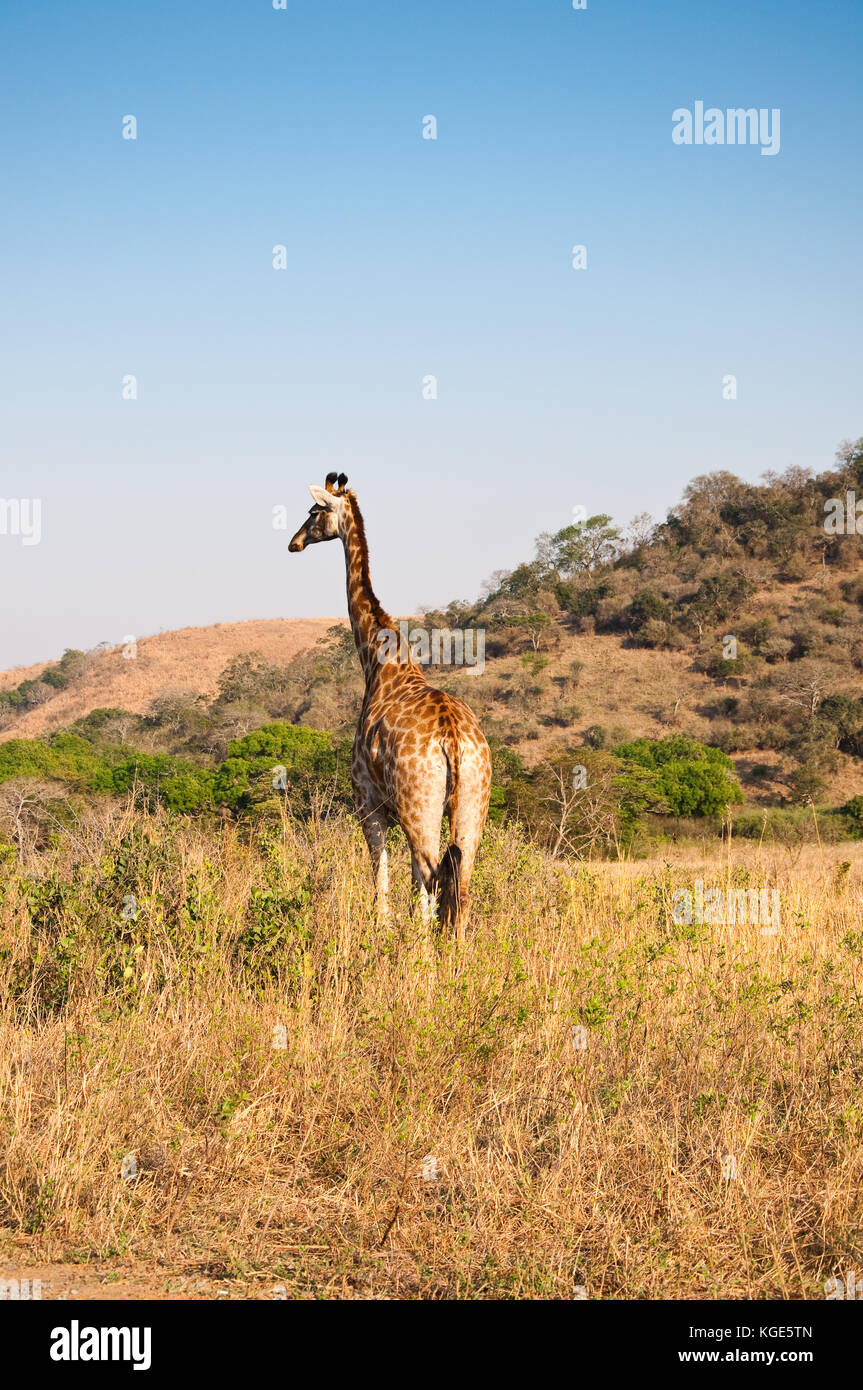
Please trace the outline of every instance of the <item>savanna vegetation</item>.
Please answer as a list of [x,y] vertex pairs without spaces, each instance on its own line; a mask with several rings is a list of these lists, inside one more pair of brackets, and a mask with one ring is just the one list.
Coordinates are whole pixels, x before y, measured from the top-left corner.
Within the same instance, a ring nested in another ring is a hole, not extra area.
[[[486,630],[488,663],[482,676],[441,667],[432,677],[477,709],[494,750],[493,812],[474,872],[471,936],[462,950],[425,928],[411,901],[407,845],[392,830],[392,920],[376,927],[365,845],[349,809],[349,745],[360,694],[359,670],[346,628],[281,666],[249,653],[226,664],[215,696],[166,688],[144,713],[101,707],[41,738],[15,737],[21,713],[82,679],[91,656],[76,651],[0,695],[0,1269],[77,1270],[154,1296],[477,1298],[811,1298],[863,1257],[863,966],[863,791],[851,791],[863,751],[862,568],[856,534],[824,531],[825,501],[863,487],[863,445],[843,449],[834,472],[815,477],[794,470],[754,488],[725,473],[696,479],[663,524],[640,518],[625,536],[603,515],[539,538],[534,559],[491,580],[480,599],[424,615],[428,625]],[[585,694],[588,645],[613,640],[620,653],[663,653],[669,674],[652,736],[635,721],[629,690],[608,690],[603,718]],[[677,922],[672,901],[695,883],[779,893],[782,924]]]
[[[861,916],[863,893],[860,854],[726,846],[719,858],[575,865],[543,855],[517,826],[491,826],[476,866],[472,935],[465,951],[429,936],[409,907],[407,847],[395,831],[393,922],[376,929],[364,846],[354,820],[341,814],[215,824],[134,803],[129,795],[92,808],[44,847],[0,857],[0,1266],[56,1280],[64,1268],[73,1288],[105,1296],[100,1280],[154,1297],[816,1298],[830,1275],[860,1266],[863,1161]],[[778,888],[783,898],[782,930],[674,924],[672,894],[699,874],[717,884]]]

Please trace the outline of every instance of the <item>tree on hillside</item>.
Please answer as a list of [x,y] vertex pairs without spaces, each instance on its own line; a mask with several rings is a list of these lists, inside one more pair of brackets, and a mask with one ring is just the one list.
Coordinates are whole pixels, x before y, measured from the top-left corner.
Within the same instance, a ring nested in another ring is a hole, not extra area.
[[547,613],[533,612],[523,615],[517,615],[508,619],[507,625],[525,633],[533,652],[537,653],[549,638],[549,631],[553,626],[551,617]]
[[587,858],[612,850],[617,858],[626,850],[638,825],[641,814],[658,800],[654,775],[639,766],[627,766],[611,753],[578,748],[575,752],[553,754],[539,764],[530,778],[533,801],[528,810],[528,823],[553,855],[568,854],[578,858]]
[[777,669],[769,684],[779,700],[803,712],[810,720],[814,718],[834,676],[834,669],[829,662],[804,658]]
[[841,481],[850,489],[863,489],[863,436],[855,441],[845,440],[836,451],[836,461],[839,468]]
[[756,590],[757,586],[739,571],[724,570],[703,578],[685,607],[686,616],[701,638],[706,627],[711,627],[738,612],[748,597]]
[[547,582],[548,573],[545,567],[538,561],[520,564],[506,576],[501,585],[500,595],[523,602],[531,602]]
[[658,620],[663,623],[668,618],[670,613],[669,606],[658,594],[651,590],[641,590],[634,595],[625,612],[625,620],[631,632],[640,633],[651,620]]
[[6,834],[25,860],[35,846],[44,825],[47,809],[57,799],[58,788],[49,782],[32,777],[13,777],[0,784],[0,835]]
[[745,492],[745,484],[735,475],[723,469],[709,474],[696,476],[685,488],[681,503],[670,511],[663,529],[675,543],[692,546],[701,554],[729,554],[734,545],[734,530],[723,518],[723,510]]
[[589,573],[599,566],[612,563],[621,549],[620,531],[612,525],[612,518],[606,514],[598,514],[581,522],[574,523],[560,530],[550,537],[544,535],[539,538],[538,547],[544,543],[550,565],[563,580],[568,580],[579,574]]
[[203,711],[204,698],[198,695],[194,690],[183,688],[166,688],[158,693],[151,702],[149,712],[149,722],[175,733],[182,731],[190,731],[192,727],[206,721]]
[[714,816],[724,814],[730,804],[741,804],[744,798],[735,774],[732,759],[720,749],[680,735],[672,735],[660,740],[640,739],[616,747],[614,752],[624,763],[637,765],[654,774],[656,794],[664,809],[676,816]]

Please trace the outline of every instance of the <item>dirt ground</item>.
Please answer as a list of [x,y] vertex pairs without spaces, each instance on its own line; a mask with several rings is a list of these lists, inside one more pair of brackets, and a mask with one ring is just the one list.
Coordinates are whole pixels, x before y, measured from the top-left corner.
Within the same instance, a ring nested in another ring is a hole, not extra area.
[[192,1266],[169,1265],[150,1271],[114,1260],[86,1264],[45,1264],[14,1268],[0,1263],[0,1299],[15,1298],[16,1282],[20,1298],[22,1281],[30,1281],[25,1294],[31,1298],[36,1294],[35,1281],[42,1282],[38,1294],[42,1301],[63,1301],[86,1302],[94,1301],[187,1300],[233,1301],[238,1300],[278,1301],[286,1298],[285,1285],[271,1278],[216,1277]]

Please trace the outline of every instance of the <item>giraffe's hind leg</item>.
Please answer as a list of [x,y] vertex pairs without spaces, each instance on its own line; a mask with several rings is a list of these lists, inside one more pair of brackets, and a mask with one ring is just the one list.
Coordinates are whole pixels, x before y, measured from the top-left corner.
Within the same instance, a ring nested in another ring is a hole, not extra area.
[[371,858],[377,919],[379,925],[383,925],[389,917],[388,897],[388,857],[386,845],[387,818],[379,809],[358,808],[358,815]]
[[453,842],[460,850],[458,894],[459,900],[456,922],[456,930],[459,941],[464,941],[470,914],[470,882],[488,811],[490,787],[490,757],[478,756],[472,764],[466,761],[454,817],[450,808]]
[[413,880],[417,891],[423,923],[427,926],[436,920],[437,916],[436,904],[433,892],[427,887],[428,876],[424,874],[416,855],[411,851],[411,863]]
[[409,844],[413,879],[419,899],[423,920],[427,924],[437,919],[437,871],[440,855],[441,822],[446,792],[446,763],[442,756],[436,753],[423,761],[412,763],[396,772],[396,806],[398,818]]

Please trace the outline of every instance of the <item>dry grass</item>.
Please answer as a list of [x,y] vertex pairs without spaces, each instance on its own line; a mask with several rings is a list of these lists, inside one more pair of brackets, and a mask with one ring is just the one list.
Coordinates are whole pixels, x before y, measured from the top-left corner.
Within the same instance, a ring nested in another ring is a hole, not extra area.
[[[282,1281],[289,1297],[570,1297],[575,1283],[592,1298],[816,1298],[830,1273],[860,1266],[863,1109],[861,922],[863,866],[859,849],[798,856],[793,865],[777,851],[699,861],[571,867],[546,862],[514,832],[489,831],[476,873],[473,933],[463,953],[429,939],[408,910],[406,852],[397,846],[394,924],[381,933],[372,924],[365,852],[352,821],[239,830],[125,813],[83,826],[25,866],[8,857],[0,875],[0,1269],[50,1268],[51,1262],[119,1262],[151,1291],[161,1268],[250,1287]],[[782,933],[767,938],[758,926],[674,926],[669,894],[701,874],[707,884],[777,885],[782,893]],[[139,1177],[121,1178],[121,1160],[135,1153]],[[737,1178],[722,1178],[724,1156],[736,1157]],[[436,1159],[437,1177],[422,1177],[424,1156]],[[135,895],[137,919],[121,916],[128,895]],[[273,1047],[276,1025],[285,1024],[286,1048]]]

